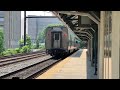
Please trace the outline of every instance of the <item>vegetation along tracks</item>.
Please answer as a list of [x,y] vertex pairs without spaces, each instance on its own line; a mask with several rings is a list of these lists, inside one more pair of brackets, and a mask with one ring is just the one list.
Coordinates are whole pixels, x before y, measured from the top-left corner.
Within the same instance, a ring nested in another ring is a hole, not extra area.
[[16,63],[23,61],[32,59],[44,56],[46,55],[45,51],[40,52],[28,54],[23,56],[24,55],[12,57],[3,59],[0,60],[0,67],[11,64]]

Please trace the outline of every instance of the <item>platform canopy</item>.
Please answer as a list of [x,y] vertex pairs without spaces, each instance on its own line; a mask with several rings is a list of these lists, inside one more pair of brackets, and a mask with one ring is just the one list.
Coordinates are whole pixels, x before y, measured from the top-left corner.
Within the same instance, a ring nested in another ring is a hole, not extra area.
[[91,37],[92,39],[94,32],[95,34],[96,29],[95,28],[100,22],[100,11],[52,11],[52,13],[58,17],[66,26],[67,27],[74,31],[75,34],[79,36],[77,37],[80,37],[80,39],[84,40],[88,40],[86,38],[90,39]]

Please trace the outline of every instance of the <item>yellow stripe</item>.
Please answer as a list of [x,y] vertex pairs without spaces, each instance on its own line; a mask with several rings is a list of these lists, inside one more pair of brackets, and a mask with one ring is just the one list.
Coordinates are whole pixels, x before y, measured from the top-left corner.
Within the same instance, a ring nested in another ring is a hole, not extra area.
[[44,73],[35,79],[47,79],[51,77],[52,75],[53,77],[53,73],[54,75],[57,71],[58,73],[60,69],[68,62],[70,58],[69,57],[65,59],[61,62],[57,64]]
[[[67,57],[67,58],[55,65],[44,73],[36,78],[37,79],[50,79],[50,77],[52,77],[55,73],[59,72],[62,67],[73,57]],[[75,53],[71,55],[74,55],[78,52]]]

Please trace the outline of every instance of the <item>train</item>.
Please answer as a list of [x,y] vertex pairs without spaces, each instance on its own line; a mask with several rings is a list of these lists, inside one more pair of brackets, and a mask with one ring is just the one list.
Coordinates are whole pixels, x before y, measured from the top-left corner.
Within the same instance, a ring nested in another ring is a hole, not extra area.
[[45,43],[46,53],[51,55],[52,56],[64,56],[69,54],[73,52],[78,50],[80,47],[80,41],[81,41],[80,39],[74,32],[63,25],[59,25],[61,26],[54,26],[48,27],[46,28],[45,37]]

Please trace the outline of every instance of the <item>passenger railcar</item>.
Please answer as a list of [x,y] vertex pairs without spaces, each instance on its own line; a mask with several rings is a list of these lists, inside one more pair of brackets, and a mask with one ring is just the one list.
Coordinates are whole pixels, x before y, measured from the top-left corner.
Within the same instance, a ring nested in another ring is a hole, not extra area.
[[46,36],[45,39],[45,45],[47,54],[50,54],[52,56],[60,56],[68,54],[74,51],[79,49],[80,45],[80,40],[75,34],[73,31],[68,29],[64,26],[54,26],[52,27],[47,27],[45,35]]

